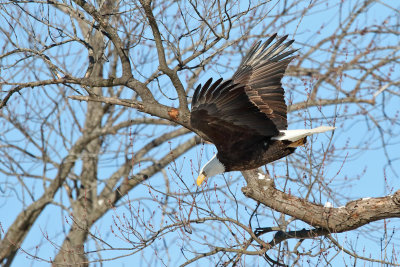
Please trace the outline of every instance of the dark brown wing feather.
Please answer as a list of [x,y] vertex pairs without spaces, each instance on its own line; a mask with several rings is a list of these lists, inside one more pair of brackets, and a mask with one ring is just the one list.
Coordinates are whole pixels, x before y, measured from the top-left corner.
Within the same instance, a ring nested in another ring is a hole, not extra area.
[[224,151],[235,145],[235,143],[241,142],[254,136],[276,136],[278,131],[273,122],[251,102],[245,91],[245,87],[239,84],[235,84],[230,80],[223,82],[221,78],[212,84],[212,79],[209,79],[204,86],[198,86],[195,91],[192,102],[191,121],[191,126],[201,132],[200,135],[205,139],[215,144],[219,151]]
[[245,85],[245,90],[251,101],[264,113],[271,119],[279,130],[283,130],[287,129],[287,107],[284,98],[284,91],[281,84],[281,80],[289,63],[295,57],[287,57],[298,50],[291,50],[284,52],[293,42],[293,40],[283,43],[286,40],[287,36],[281,38],[271,45],[272,41],[277,37],[274,33],[263,45],[260,41],[254,45],[243,59],[238,69],[232,78],[233,82]]
[[293,41],[282,44],[286,37],[281,38],[274,44],[269,46],[276,36],[276,33],[263,44],[259,43],[253,46],[247,55],[243,59],[239,68],[232,79],[224,82],[220,79],[213,83],[211,78],[203,86],[199,85],[195,90],[192,101],[191,125],[204,139],[213,142],[217,147],[218,151],[227,151],[232,147],[246,140],[258,139],[262,136],[270,137],[278,135],[278,130],[287,128],[286,110],[287,108],[284,99],[284,92],[280,81],[292,57],[286,58],[296,50],[282,53]]

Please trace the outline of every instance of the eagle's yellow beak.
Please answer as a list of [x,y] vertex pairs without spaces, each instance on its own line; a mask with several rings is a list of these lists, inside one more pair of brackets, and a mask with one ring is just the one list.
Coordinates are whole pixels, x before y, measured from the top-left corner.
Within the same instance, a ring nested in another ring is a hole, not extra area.
[[201,185],[205,179],[207,177],[203,174],[200,174],[198,177],[196,182],[198,186],[202,186]]

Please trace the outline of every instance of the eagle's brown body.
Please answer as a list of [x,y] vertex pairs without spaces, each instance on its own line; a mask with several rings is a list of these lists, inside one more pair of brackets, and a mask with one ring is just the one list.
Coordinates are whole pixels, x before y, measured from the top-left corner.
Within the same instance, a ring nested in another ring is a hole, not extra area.
[[[268,145],[268,148],[266,149],[262,146],[255,143],[250,147],[244,150],[240,150],[236,153],[230,154],[220,153],[219,152],[217,156],[221,163],[224,164],[226,171],[240,171],[254,169],[292,154],[295,150],[297,148],[289,145],[293,142],[287,141],[276,141],[272,140]],[[252,152],[248,153],[249,149]]]

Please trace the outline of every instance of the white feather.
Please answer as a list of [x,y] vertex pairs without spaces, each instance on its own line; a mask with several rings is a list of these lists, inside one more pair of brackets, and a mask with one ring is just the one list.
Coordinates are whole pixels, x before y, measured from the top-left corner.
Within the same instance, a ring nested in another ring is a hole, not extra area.
[[294,142],[303,138],[307,136],[310,136],[317,133],[322,133],[327,131],[331,131],[335,129],[335,127],[325,126],[321,126],[313,129],[307,129],[287,130],[281,130],[279,136],[273,137],[270,139],[274,140],[288,140]]
[[225,168],[223,164],[219,161],[215,154],[201,169],[199,173],[202,174],[203,174],[207,177],[209,177],[225,172]]

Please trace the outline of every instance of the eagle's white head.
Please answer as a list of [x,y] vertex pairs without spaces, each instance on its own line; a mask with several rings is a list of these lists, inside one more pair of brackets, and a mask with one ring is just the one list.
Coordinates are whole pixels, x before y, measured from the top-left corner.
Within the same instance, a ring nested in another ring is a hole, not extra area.
[[223,164],[220,162],[216,156],[215,154],[201,169],[199,173],[199,175],[196,182],[199,187],[205,179],[212,176],[225,172],[225,168]]

